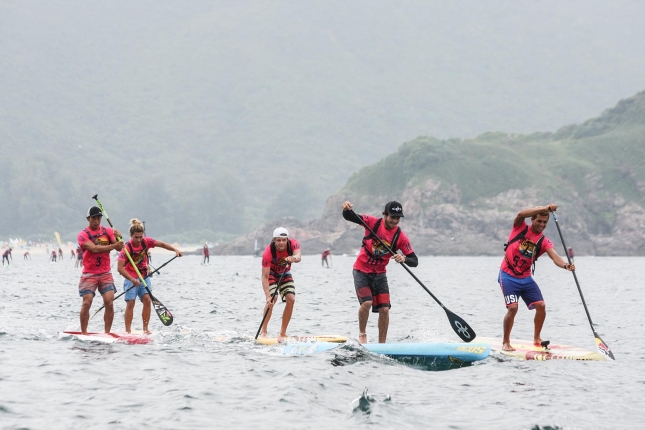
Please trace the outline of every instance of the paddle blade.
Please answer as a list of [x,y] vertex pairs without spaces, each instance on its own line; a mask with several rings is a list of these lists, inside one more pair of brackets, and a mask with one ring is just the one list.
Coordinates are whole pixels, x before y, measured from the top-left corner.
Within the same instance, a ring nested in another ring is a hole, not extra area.
[[171,313],[160,301],[153,297],[151,297],[154,309],[163,325],[170,326],[173,322],[173,317]]
[[598,351],[606,358],[611,358],[609,359],[615,360],[615,358],[612,352],[605,342],[601,339],[599,335],[594,331],[594,334],[597,347]]
[[473,329],[461,318],[444,307],[444,309],[450,322],[451,326],[457,335],[465,342],[470,342],[475,339],[476,335]]

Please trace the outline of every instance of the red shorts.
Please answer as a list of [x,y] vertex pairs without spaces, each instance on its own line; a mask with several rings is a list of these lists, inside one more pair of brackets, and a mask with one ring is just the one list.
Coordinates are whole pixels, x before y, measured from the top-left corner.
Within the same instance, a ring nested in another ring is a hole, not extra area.
[[97,290],[102,295],[111,290],[117,292],[111,272],[99,274],[82,274],[79,284],[79,294],[81,297],[87,294],[93,293],[94,297]]
[[378,309],[384,307],[391,308],[389,290],[386,274],[384,273],[365,273],[355,269],[353,271],[354,283],[357,296],[360,304],[367,301],[372,301],[372,312],[377,313]]

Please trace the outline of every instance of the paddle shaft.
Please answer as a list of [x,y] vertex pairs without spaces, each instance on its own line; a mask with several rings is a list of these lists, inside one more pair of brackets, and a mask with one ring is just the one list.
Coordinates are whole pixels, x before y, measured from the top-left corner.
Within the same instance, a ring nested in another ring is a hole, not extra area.
[[[152,272],[148,274],[148,278],[149,277],[156,273],[162,268],[168,264],[178,256],[176,254],[175,256],[163,264],[163,265],[156,269]],[[113,299],[115,300],[119,298],[128,291],[133,288],[134,288],[134,284],[133,286],[124,291],[120,294]],[[104,309],[105,306],[103,306],[97,310],[92,316],[90,320],[99,312]]]
[[[575,281],[577,288],[579,292],[586,315],[595,338],[601,342],[607,349],[606,354],[613,359],[615,359],[612,352],[606,344],[600,337],[597,333],[595,329],[582,292],[575,270],[572,270],[571,272]],[[560,228],[555,212],[552,212],[553,217],[561,240],[568,263],[572,264],[567,247]],[[599,347],[604,353],[605,351]]]
[[[278,292],[284,276],[287,272],[288,270],[286,266],[285,269],[282,273],[276,285],[276,289],[274,293],[272,294],[270,302],[272,304]],[[255,336],[255,340],[256,339],[258,338],[261,331],[263,325],[271,308],[267,307],[260,325],[257,332]]]

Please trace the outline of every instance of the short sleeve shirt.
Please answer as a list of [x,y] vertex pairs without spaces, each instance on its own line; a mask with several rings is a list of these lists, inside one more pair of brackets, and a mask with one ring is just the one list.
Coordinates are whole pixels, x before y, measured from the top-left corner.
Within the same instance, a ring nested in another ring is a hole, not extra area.
[[[378,240],[370,239],[366,239],[364,247],[361,247],[359,254],[353,268],[365,273],[386,273],[386,267],[392,256]],[[387,230],[384,219],[380,224],[378,231],[375,231],[376,235],[386,244],[390,247],[397,229]],[[393,251],[401,250],[406,257],[414,252],[407,236],[402,230],[396,244],[397,248]],[[373,230],[379,218],[368,215],[357,215]],[[373,258],[366,252],[365,247],[369,249],[371,254],[378,258]],[[369,230],[365,229],[365,236],[370,236]]]
[[118,260],[127,262],[124,266],[127,273],[134,278],[138,278],[136,272],[129,261],[125,252],[127,246],[128,252],[132,249],[130,254],[132,259],[135,263],[141,274],[145,277],[148,271],[148,259],[147,252],[144,252],[143,242],[145,241],[146,246],[146,250],[155,247],[157,242],[156,240],[149,237],[144,237],[141,244],[137,247],[132,246],[131,241],[127,241],[125,248],[119,252]]
[[88,274],[98,274],[110,272],[110,255],[109,251],[105,252],[95,253],[86,249],[82,246],[86,241],[91,241],[97,245],[108,245],[117,241],[113,229],[109,227],[99,227],[97,231],[91,230],[88,227],[80,232],[77,238],[78,244],[83,251],[83,273]]
[[532,232],[530,227],[525,222],[516,227],[514,226],[509,235],[508,242],[522,232],[527,227],[527,231],[523,239],[518,240],[508,246],[500,269],[504,272],[516,278],[525,278],[531,275],[531,267],[534,260],[543,254],[549,249],[554,247],[552,241],[545,236],[542,242],[539,255],[534,257],[535,246],[543,234],[537,234]]

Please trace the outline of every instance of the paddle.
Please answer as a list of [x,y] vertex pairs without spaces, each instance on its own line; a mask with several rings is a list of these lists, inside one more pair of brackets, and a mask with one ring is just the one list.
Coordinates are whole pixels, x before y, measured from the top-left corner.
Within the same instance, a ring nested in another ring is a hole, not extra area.
[[[123,248],[128,259],[135,271],[141,280],[152,301],[154,309],[163,325],[170,326],[173,321],[173,317],[169,310],[157,299],[152,294],[145,281],[131,257],[126,247]],[[99,200],[98,200],[97,194],[92,197],[96,201],[98,206],[105,216],[110,226],[114,229],[114,227],[109,217]],[[117,241],[122,241],[122,237],[117,237]]]
[[[616,360],[612,352],[608,346],[600,337],[595,330],[591,317],[589,312],[579,283],[574,269],[571,273],[572,273],[584,307],[586,314],[594,335],[596,344],[599,351],[603,356],[611,358],[612,360]],[[567,258],[569,264],[572,264],[568,251],[568,249],[565,243],[555,212],[552,212],[553,217]]]
[[[287,271],[288,271],[286,266],[285,265],[285,269],[282,273],[278,281],[276,286],[276,290],[274,292],[271,297],[270,303],[274,303],[273,302],[279,290],[279,286],[281,285],[282,281],[283,278]],[[270,309],[270,307],[267,307],[267,309],[264,315],[255,337],[256,341],[260,333],[262,327]]]
[[[148,274],[148,278],[149,277],[158,272],[159,272],[159,270],[165,266],[177,257],[177,255],[175,255],[175,256],[166,262],[161,266],[150,273]],[[114,300],[118,299],[119,298],[128,291],[135,286],[132,286],[114,298]],[[102,310],[103,310],[105,306],[103,306],[97,310],[92,316],[90,320],[98,313]]]
[[[445,311],[451,326],[457,335],[465,342],[471,342],[476,336],[474,330],[461,318],[446,308],[432,292],[420,281],[404,263],[399,263],[424,289],[441,307]],[[394,255],[396,254],[390,247],[379,238],[376,234],[364,221],[364,220],[351,209],[350,210],[360,221],[365,228],[385,247],[387,251]]]

